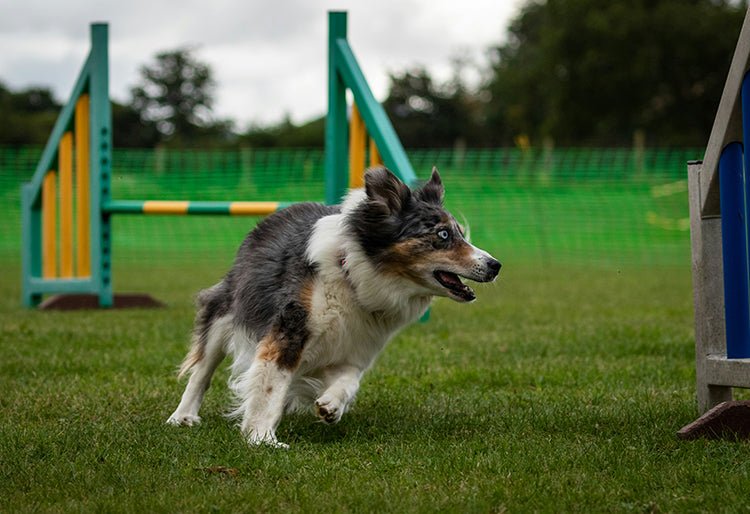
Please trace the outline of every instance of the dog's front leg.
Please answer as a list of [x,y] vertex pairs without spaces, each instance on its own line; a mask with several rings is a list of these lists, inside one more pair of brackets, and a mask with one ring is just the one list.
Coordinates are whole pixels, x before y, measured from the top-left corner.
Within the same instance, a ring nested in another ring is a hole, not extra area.
[[344,365],[326,369],[325,380],[327,387],[323,393],[315,402],[315,410],[318,417],[326,423],[330,424],[337,423],[346,411],[353,400],[359,388],[360,380],[363,372],[359,367],[348,365]]

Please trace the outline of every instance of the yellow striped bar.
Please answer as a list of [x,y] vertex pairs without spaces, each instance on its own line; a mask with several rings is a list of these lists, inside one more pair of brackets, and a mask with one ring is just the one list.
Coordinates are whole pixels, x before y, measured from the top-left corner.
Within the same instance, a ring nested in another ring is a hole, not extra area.
[[259,201],[255,202],[243,201],[226,202],[214,201],[160,201],[150,200],[146,201],[136,200],[115,200],[107,203],[103,206],[104,211],[111,214],[151,214],[174,215],[211,215],[260,216],[267,215],[290,205],[294,202],[281,202]]
[[143,201],[142,213],[147,214],[174,214],[179,215],[188,213],[188,207],[190,203],[189,201]]
[[279,210],[280,202],[249,202],[238,201],[234,202],[229,202],[229,214],[234,215],[267,215]]

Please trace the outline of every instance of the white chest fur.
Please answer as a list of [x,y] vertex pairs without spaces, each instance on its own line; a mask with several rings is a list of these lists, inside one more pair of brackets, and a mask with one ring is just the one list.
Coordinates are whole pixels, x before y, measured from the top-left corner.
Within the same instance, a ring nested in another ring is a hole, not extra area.
[[367,369],[389,339],[396,331],[420,316],[429,305],[431,297],[412,294],[413,285],[397,277],[386,277],[379,273],[356,242],[348,235],[344,223],[346,212],[359,198],[351,194],[344,206],[344,213],[321,218],[316,224],[310,239],[307,254],[308,259],[316,265],[318,272],[312,291],[308,325],[310,336],[302,357],[301,367],[303,372],[327,366],[345,364],[355,366],[363,370]]
[[383,312],[368,312],[361,307],[357,300],[355,292],[348,280],[343,276],[336,279],[318,280],[313,289],[311,310],[308,325],[310,337],[303,353],[301,367],[311,369],[343,364],[353,365],[363,370],[367,369],[393,333],[407,321],[398,316],[389,315]]

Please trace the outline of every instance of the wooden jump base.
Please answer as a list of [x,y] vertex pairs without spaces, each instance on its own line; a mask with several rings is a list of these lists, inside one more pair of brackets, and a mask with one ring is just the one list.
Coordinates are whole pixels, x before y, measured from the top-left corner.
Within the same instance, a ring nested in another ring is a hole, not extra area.
[[[78,76],[69,100],[59,115],[31,181],[22,187],[22,303],[30,307],[40,305],[45,294],[67,295],[45,303],[48,308],[82,305],[91,306],[91,298],[98,298],[99,307],[115,307],[133,304],[132,298],[118,300],[112,289],[112,239],[111,216],[116,215],[203,215],[264,216],[288,206],[294,202],[125,200],[112,199],[112,120],[109,96],[108,24],[91,24],[91,50]],[[368,156],[370,166],[385,164],[405,182],[414,186],[416,177],[404,150],[382,106],[375,100],[347,40],[347,17],[345,12],[329,12],[328,73],[329,103],[326,123],[325,202],[331,204],[340,202],[348,187],[361,187]],[[352,92],[351,121],[348,120],[347,89]]]

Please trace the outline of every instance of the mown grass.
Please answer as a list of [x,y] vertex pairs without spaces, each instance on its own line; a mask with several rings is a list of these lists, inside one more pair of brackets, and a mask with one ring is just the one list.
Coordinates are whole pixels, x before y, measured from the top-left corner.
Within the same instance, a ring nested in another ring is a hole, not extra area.
[[750,444],[730,441],[679,441],[674,432],[695,417],[691,289],[688,269],[504,268],[499,284],[477,288],[479,300],[470,306],[437,300],[429,323],[409,327],[394,340],[364,381],[356,404],[339,425],[328,428],[307,415],[284,418],[278,437],[292,446],[289,451],[248,447],[223,414],[227,406],[226,370],[221,371],[203,407],[203,425],[185,430],[164,424],[183,391],[173,372],[185,352],[193,314],[191,295],[217,278],[221,269],[198,266],[192,269],[117,270],[120,290],[146,290],[169,302],[168,309],[66,313],[26,311],[18,306],[17,268],[4,266],[0,295],[0,512],[100,511],[105,512],[286,512],[309,511],[354,512],[733,512],[749,510]]

